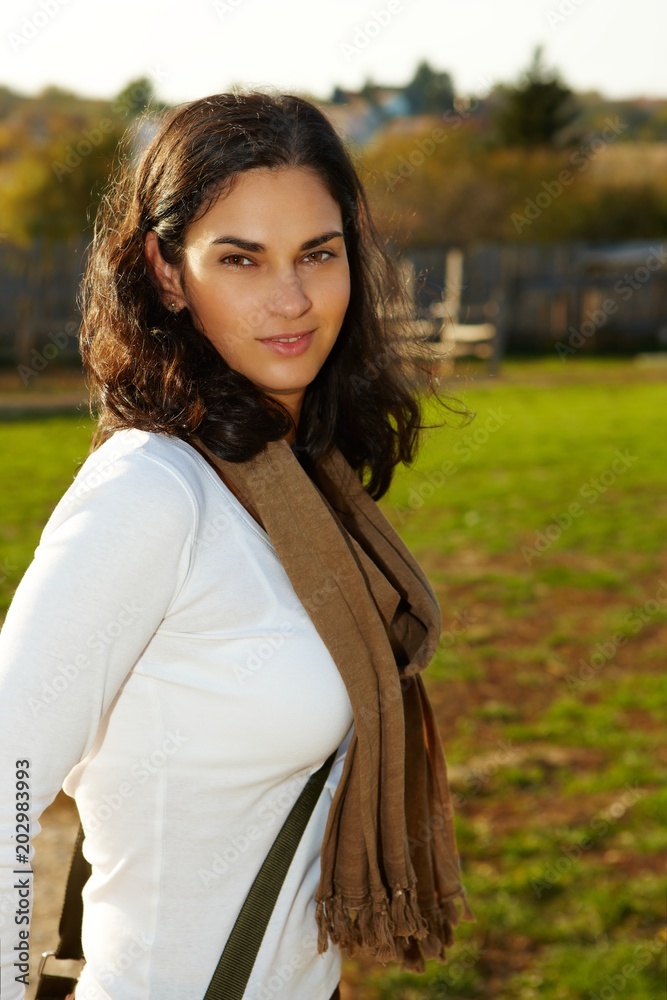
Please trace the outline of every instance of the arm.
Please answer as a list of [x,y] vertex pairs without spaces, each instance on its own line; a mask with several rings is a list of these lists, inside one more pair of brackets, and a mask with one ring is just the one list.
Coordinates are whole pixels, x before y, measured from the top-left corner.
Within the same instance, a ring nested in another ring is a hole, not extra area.
[[2,1000],[19,1000],[24,994],[21,966],[14,966],[18,947],[28,941],[32,876],[15,872],[29,869],[30,841],[40,831],[39,816],[56,796],[66,775],[91,749],[100,723],[187,577],[197,514],[187,487],[173,471],[140,452],[122,453],[109,462],[111,441],[87,462],[47,523],[34,559],[17,590],[0,637],[0,938],[2,950]]

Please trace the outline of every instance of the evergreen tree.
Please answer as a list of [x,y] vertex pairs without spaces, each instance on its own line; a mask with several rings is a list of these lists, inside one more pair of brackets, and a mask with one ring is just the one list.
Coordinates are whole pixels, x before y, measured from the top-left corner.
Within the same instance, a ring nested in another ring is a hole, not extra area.
[[452,79],[449,73],[435,71],[426,61],[422,61],[418,66],[411,82],[403,89],[409,102],[412,114],[440,114],[453,108],[454,94]]
[[502,102],[496,117],[496,126],[501,144],[509,146],[535,147],[544,146],[558,146],[567,126],[571,125],[578,113],[571,90],[560,81],[556,72],[545,68],[542,57],[542,50],[540,46],[535,50],[531,64],[521,79],[518,86],[504,89]]

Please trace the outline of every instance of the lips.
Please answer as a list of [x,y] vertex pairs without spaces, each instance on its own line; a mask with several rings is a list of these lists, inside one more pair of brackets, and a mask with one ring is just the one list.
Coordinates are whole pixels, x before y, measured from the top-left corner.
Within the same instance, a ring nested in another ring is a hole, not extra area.
[[290,334],[283,334],[272,337],[260,339],[260,343],[273,353],[278,354],[284,357],[292,357],[297,356],[305,352],[312,342],[315,331],[314,329]]
[[273,337],[262,338],[262,342],[277,342],[282,343],[289,342],[293,342],[314,332],[314,330],[308,330],[292,333],[279,334]]

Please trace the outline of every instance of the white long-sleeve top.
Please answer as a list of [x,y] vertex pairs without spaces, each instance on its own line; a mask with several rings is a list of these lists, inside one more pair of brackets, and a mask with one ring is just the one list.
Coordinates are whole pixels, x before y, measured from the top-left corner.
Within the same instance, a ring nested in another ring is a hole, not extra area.
[[48,521],[33,561],[16,592],[0,637],[0,928],[2,1000],[23,998],[20,960],[29,927],[25,917],[33,886],[27,863],[16,863],[26,839],[19,821],[26,801],[17,771],[29,770],[30,836],[40,832],[39,816],[61,788],[75,798],[86,834],[84,852],[94,871],[84,891],[83,944],[86,960],[76,1000],[201,1000],[254,877],[303,785],[337,746],[341,748],[283,885],[245,993],[247,1000],[328,1000],[340,978],[340,954],[335,945],[317,955],[314,893],[319,879],[319,856],[326,820],[352,730],[351,705],[338,669],[300,602],[267,536],[197,451],[178,439],[133,430],[117,432],[89,457]]

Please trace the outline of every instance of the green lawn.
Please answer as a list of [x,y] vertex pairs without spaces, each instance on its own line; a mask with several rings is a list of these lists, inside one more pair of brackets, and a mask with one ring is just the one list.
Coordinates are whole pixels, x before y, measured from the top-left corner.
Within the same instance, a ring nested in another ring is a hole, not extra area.
[[3,472],[4,489],[0,493],[0,611],[5,611],[16,586],[32,557],[44,524],[60,497],[71,483],[78,468],[88,453],[93,424],[86,415],[0,421],[0,461]]
[[[445,631],[427,679],[450,765],[465,880],[477,921],[461,925],[448,965],[431,964],[423,977],[363,963],[345,963],[346,996],[368,1000],[491,998],[495,1000],[591,1000],[597,998],[656,1000],[665,996],[667,811],[666,766],[667,685],[664,674],[667,627],[667,460],[667,373],[636,368],[630,361],[509,362],[498,380],[459,379],[451,389],[477,416],[470,424],[429,432],[417,465],[400,472],[382,507],[425,567],[441,598]],[[91,423],[84,418],[59,418],[0,424],[0,448],[7,487],[0,498],[0,593],[5,608],[38,540],[42,524],[87,452]]]

